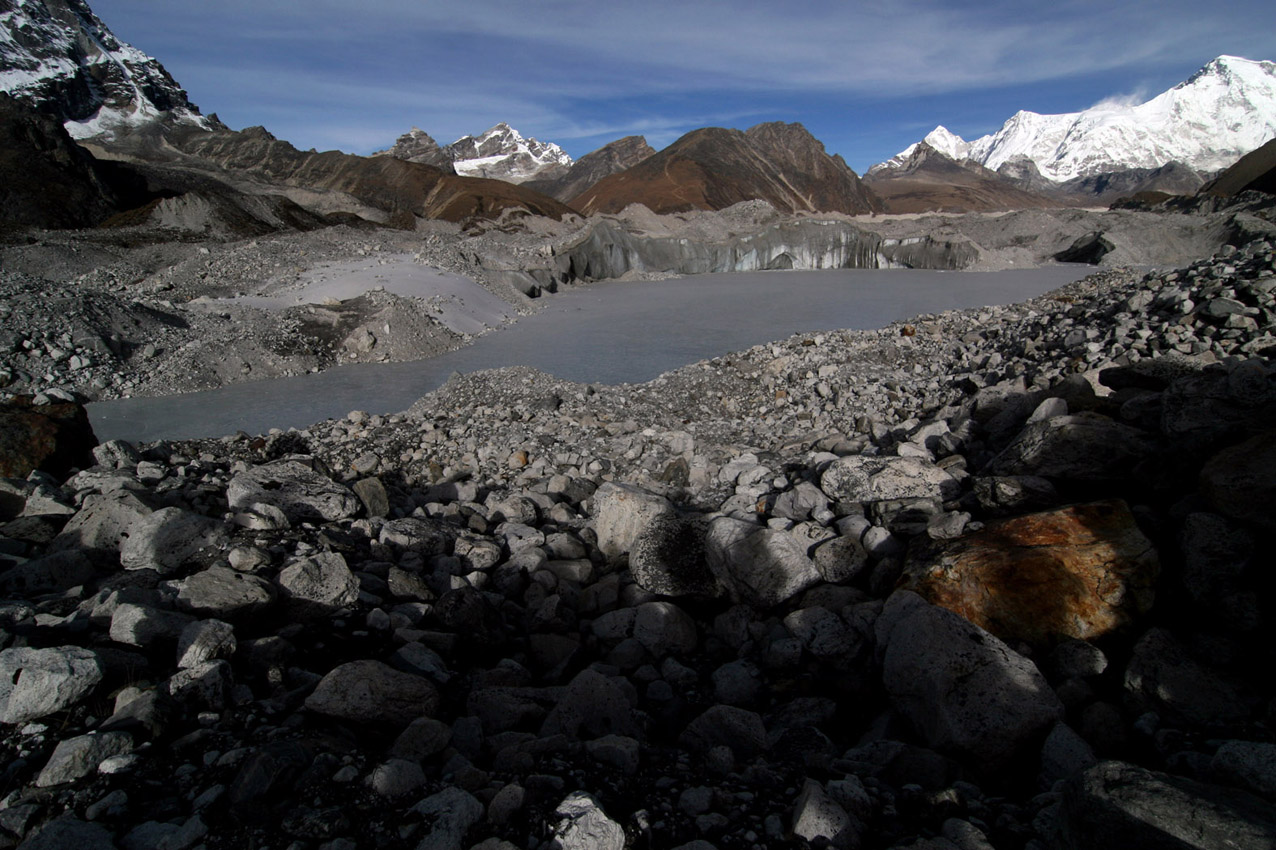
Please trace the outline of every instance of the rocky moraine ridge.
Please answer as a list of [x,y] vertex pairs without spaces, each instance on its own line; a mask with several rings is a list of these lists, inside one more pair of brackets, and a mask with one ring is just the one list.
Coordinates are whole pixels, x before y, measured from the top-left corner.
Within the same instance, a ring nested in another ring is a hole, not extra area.
[[[399,416],[351,415],[298,432],[137,446],[114,442],[0,482],[0,723],[4,723],[0,846],[107,848],[735,848],[790,847],[1070,850],[1100,846],[1270,848],[1276,840],[1271,580],[1260,541],[1276,529],[1276,250],[1262,241],[1165,274],[1107,270],[1023,305],[925,316],[878,331],[800,336],[687,367],[637,386],[580,386],[518,368],[458,377]],[[7,410],[8,417],[76,416],[71,404]]]

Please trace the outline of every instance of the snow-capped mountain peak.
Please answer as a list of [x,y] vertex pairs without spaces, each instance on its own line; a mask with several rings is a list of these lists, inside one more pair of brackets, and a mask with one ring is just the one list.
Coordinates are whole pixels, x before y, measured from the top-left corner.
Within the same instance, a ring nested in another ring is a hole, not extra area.
[[967,159],[969,155],[970,144],[940,124],[923,138],[922,142],[910,145],[886,162],[872,166],[864,176],[874,176],[882,172],[905,168],[914,160],[921,144],[925,144],[935,151],[956,161]]
[[[1076,113],[1045,115],[1021,109],[996,132],[968,143],[939,126],[925,140],[937,150],[956,159],[969,158],[994,171],[1009,162],[1031,161],[1045,178],[1057,182],[1108,172],[1138,168],[1156,168],[1176,161],[1201,171],[1221,170],[1276,135],[1276,63],[1220,55],[1179,85],[1141,104],[1113,98]],[[910,146],[892,159],[870,170],[899,168],[908,160],[916,146]]]
[[444,148],[458,174],[464,176],[497,178],[509,182],[520,183],[535,177],[551,177],[564,172],[572,165],[573,159],[556,144],[542,142],[533,138],[525,138],[507,123],[501,122],[477,136],[464,136]]
[[959,161],[965,159],[969,154],[970,144],[940,124],[922,140],[932,148],[950,158]]
[[209,125],[179,86],[158,61],[115,37],[83,0],[0,0],[0,90],[45,112],[61,116],[71,136],[81,138],[110,135],[123,128],[147,124],[163,118],[205,127]]

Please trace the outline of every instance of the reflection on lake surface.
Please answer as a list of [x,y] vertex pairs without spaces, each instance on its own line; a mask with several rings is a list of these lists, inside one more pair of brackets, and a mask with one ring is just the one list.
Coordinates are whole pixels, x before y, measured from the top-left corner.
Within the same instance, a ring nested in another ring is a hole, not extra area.
[[407,363],[346,365],[323,373],[237,384],[211,391],[172,397],[128,399],[90,404],[89,415],[98,439],[150,440],[218,436],[238,432],[261,433],[271,428],[301,427],[357,409],[375,413],[402,411],[455,373],[525,364],[568,380],[609,384],[645,381],[674,368],[798,333],[845,328],[873,329],[918,314],[1026,300],[1082,277],[1094,269],[1084,266],[1053,266],[1037,269],[982,273],[903,270],[847,270],[729,273],[647,282],[606,282],[577,287],[548,298],[544,310],[476,340],[472,345],[428,360]]

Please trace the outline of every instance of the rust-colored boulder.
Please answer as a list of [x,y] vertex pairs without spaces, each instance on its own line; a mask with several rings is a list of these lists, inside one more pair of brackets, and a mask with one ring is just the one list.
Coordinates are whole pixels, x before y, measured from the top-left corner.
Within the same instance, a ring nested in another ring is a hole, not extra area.
[[1120,628],[1151,607],[1160,562],[1150,541],[1142,534],[1125,502],[1114,500],[1079,505],[989,523],[983,530],[956,540],[913,547],[900,585],[916,592],[934,604],[957,613],[1004,640],[1044,649],[1065,638],[1092,639]]
[[73,468],[86,468],[95,464],[91,451],[97,444],[86,410],[81,404],[70,402],[35,405],[31,396],[18,396],[8,402],[0,403],[0,477],[24,478],[34,470],[41,470],[61,479],[67,477]]

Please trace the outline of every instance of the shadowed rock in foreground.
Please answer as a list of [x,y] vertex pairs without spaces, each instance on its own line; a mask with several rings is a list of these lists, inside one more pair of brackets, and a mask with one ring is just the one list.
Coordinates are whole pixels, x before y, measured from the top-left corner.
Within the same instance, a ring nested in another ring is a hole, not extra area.
[[584,387],[521,368],[459,376],[400,415],[353,414],[297,432],[138,446],[107,442],[75,474],[4,479],[0,553],[0,747],[11,792],[0,815],[4,842],[21,847],[281,846],[426,848],[763,846],[1083,848],[1114,841],[1140,847],[1271,846],[1276,782],[1271,737],[1273,619],[1261,541],[1269,530],[1270,405],[1276,404],[1276,251],[1258,242],[1172,272],[1102,272],[1023,305],[923,316],[878,331],[805,334],[689,366],[642,385]]

